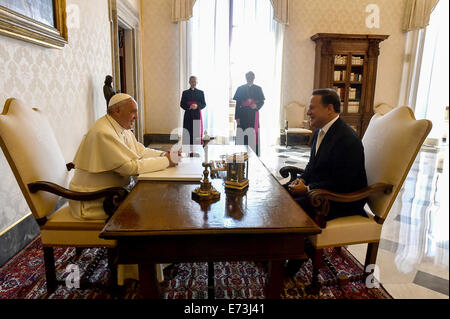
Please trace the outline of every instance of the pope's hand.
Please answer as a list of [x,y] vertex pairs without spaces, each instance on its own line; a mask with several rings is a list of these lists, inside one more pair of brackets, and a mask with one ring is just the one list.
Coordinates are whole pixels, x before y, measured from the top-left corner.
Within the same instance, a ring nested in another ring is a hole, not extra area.
[[163,155],[166,156],[168,158],[169,162],[169,167],[173,167],[177,166],[177,163],[172,160],[170,152],[167,152]]

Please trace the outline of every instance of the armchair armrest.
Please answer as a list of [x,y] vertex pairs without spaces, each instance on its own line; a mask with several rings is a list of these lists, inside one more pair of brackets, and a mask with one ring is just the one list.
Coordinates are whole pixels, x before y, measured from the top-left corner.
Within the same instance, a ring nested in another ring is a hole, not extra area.
[[[316,189],[310,190],[307,194],[310,199],[312,206],[316,208],[316,223],[322,228],[326,228],[326,223],[325,218],[329,212],[329,201],[331,200],[337,202],[352,202],[360,200],[365,198],[372,194],[382,192],[386,194],[391,194],[393,187],[393,185],[385,183],[376,183],[358,191],[350,193],[336,193],[332,192],[322,189]],[[385,221],[376,216],[375,221],[381,224]]]
[[285,178],[289,177],[289,175],[291,176],[290,179],[289,183],[293,181],[297,178],[298,174],[302,174],[304,171],[304,169],[298,167],[292,166],[285,166],[280,169],[279,172],[282,177]]
[[87,201],[105,198],[103,205],[105,212],[108,216],[112,216],[112,215],[117,208],[121,201],[123,201],[128,194],[127,190],[121,187],[113,187],[100,190],[93,192],[78,192],[70,190],[53,183],[49,182],[41,181],[29,183],[28,188],[31,193],[35,193],[39,191],[45,191],[71,200],[82,201]]

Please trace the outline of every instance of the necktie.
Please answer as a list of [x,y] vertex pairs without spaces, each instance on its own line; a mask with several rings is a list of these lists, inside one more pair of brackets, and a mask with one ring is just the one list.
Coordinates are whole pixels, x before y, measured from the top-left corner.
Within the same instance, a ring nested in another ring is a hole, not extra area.
[[317,152],[319,148],[325,134],[325,132],[321,129],[320,129],[317,140],[316,145],[316,155],[317,153]]

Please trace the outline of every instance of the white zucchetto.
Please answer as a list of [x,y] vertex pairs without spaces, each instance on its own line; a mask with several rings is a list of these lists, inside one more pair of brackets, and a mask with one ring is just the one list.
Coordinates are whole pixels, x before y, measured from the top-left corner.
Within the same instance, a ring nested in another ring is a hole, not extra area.
[[114,95],[113,95],[110,100],[108,106],[110,107],[125,100],[127,100],[134,97],[124,93],[118,93]]

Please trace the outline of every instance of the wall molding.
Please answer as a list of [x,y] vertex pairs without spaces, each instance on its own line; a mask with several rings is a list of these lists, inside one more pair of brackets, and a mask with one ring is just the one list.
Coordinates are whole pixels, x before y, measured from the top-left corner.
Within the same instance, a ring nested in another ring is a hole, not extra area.
[[40,234],[40,229],[33,216],[31,212],[16,222],[5,230],[0,234],[0,266],[4,265],[5,263],[23,249],[27,245],[37,236]]
[[32,213],[30,212],[24,216],[8,227],[2,231],[0,233],[0,237],[2,236],[13,228],[20,223],[25,219],[32,215]]

